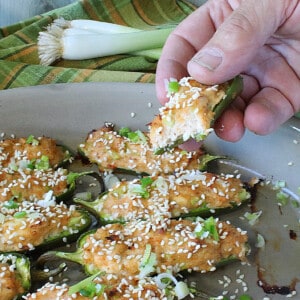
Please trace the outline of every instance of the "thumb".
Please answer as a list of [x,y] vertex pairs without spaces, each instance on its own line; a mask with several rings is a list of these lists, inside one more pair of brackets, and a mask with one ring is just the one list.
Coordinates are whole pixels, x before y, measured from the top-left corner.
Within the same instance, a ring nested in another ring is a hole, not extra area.
[[[249,64],[254,57],[258,50],[275,31],[280,25],[282,17],[285,1],[277,0],[266,0],[262,1],[250,0],[244,1],[242,0],[239,6],[227,17],[204,47],[188,62],[188,71],[190,75],[201,82],[208,84],[219,83],[228,80],[243,71]],[[213,23],[218,22],[211,17]],[[211,10],[216,9],[212,5]],[[211,12],[211,16],[216,15]]]

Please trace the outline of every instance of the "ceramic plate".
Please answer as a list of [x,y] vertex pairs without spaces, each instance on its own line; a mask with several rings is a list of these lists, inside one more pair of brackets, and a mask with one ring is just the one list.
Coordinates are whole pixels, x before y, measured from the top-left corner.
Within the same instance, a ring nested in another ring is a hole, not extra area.
[[[233,263],[208,274],[183,274],[191,281],[197,283],[197,288],[215,296],[225,294],[230,299],[238,299],[238,295],[246,293],[256,299],[285,299],[296,291],[295,299],[300,299],[300,244],[299,207],[300,165],[300,119],[291,119],[274,133],[268,136],[262,137],[249,133],[238,143],[230,143],[222,141],[212,134],[206,142],[206,148],[210,152],[228,157],[211,165],[210,170],[216,172],[234,173],[239,172],[245,180],[255,177],[263,178],[265,183],[258,187],[255,198],[251,204],[232,213],[221,216],[220,218],[229,220],[234,224],[248,231],[251,249],[248,264]],[[105,121],[114,122],[118,127],[127,126],[133,129],[147,129],[147,125],[158,111],[159,104],[156,99],[154,86],[150,84],[106,83],[80,83],[78,84],[63,84],[12,89],[0,92],[0,131],[7,137],[13,134],[17,136],[26,136],[30,134],[51,136],[75,150],[91,130],[102,126]],[[287,203],[280,205],[274,186],[278,180],[285,182],[284,192],[289,196]],[[263,211],[256,225],[251,226],[244,216],[246,211]],[[255,246],[258,233],[265,238],[265,245],[262,249]]]

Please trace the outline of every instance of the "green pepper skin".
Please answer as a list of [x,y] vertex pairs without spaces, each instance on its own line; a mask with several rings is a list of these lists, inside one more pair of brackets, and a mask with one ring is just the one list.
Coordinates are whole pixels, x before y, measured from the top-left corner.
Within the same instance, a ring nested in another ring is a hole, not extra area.
[[126,221],[125,219],[121,218],[117,218],[112,220],[109,216],[105,215],[100,211],[102,210],[97,209],[105,200],[102,198],[109,192],[105,192],[101,194],[93,201],[87,201],[80,198],[73,198],[74,203],[81,205],[95,216],[101,225],[104,225],[114,223],[125,223]]
[[[81,216],[76,218],[77,219],[72,221],[74,221],[74,225],[69,227],[68,228],[68,229],[60,233],[59,235],[53,236],[47,239],[41,244],[35,247],[34,252],[48,251],[53,248],[65,245],[67,243],[71,243],[77,240],[80,235],[84,232],[89,229],[92,224],[93,220],[91,216],[86,210],[78,208],[77,211],[80,212]],[[74,226],[78,224],[77,220],[80,218],[80,220],[85,220],[85,223],[80,227],[76,226]],[[70,235],[69,229],[73,229],[71,228],[78,230]]]
[[229,85],[226,91],[226,95],[224,99],[217,105],[215,106],[213,110],[215,114],[212,124],[218,119],[223,112],[236,98],[242,91],[243,89],[243,80],[241,76],[237,76],[230,81],[229,80]]
[[21,299],[21,296],[27,292],[28,292],[31,287],[31,266],[29,258],[22,254],[16,253],[3,253],[1,254],[0,255],[1,261],[5,258],[7,259],[6,263],[11,264],[13,263],[12,259],[14,258],[15,272],[17,280],[20,282],[25,292],[17,296]]
[[[59,195],[56,196],[57,203],[58,202],[67,202],[72,199],[73,196],[76,189],[76,181],[81,177],[86,176],[90,176],[95,178],[99,184],[100,186],[100,194],[104,189],[104,185],[102,177],[97,173],[93,171],[83,171],[85,172],[76,173],[72,173],[76,175],[73,176],[75,177],[70,180],[68,180],[68,186],[67,190],[63,193]],[[69,175],[71,174],[70,172]]]
[[77,250],[74,252],[52,251],[45,252],[45,253],[41,255],[38,259],[38,265],[41,266],[49,260],[51,261],[56,258],[60,258],[68,260],[76,263],[82,265],[86,274],[92,274],[97,273],[97,269],[96,271],[89,268],[89,266],[83,264],[82,257],[82,250],[81,250],[88,236],[95,233],[97,229],[91,229],[81,234],[79,238],[78,238],[76,242],[76,246]]
[[[72,242],[76,241],[79,236],[84,232],[90,228],[93,222],[93,219],[91,215],[87,210],[80,208],[76,208],[75,212],[76,211],[79,215],[70,219],[65,229],[56,234],[44,239],[41,244],[35,245],[33,249],[25,249],[2,251],[1,250],[0,255],[7,253],[17,252],[17,253],[33,255],[40,252],[44,251],[48,251],[53,248],[65,245]],[[77,225],[80,224],[80,226]]]

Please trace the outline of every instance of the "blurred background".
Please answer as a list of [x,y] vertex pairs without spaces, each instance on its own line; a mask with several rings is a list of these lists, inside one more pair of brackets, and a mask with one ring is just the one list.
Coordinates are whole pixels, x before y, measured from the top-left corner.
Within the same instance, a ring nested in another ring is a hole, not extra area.
[[[54,9],[60,7],[70,4],[78,0],[0,0],[0,27],[10,25],[27,19],[31,17]],[[207,0],[189,0],[189,2],[199,5],[205,2]]]
[[29,18],[36,15],[49,11],[53,9],[67,5],[78,0],[12,0],[0,0],[0,27],[10,25]]

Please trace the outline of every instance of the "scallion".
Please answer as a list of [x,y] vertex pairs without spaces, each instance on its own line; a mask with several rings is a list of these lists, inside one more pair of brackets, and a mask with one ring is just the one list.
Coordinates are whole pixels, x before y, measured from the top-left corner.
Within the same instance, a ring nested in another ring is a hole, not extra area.
[[33,144],[31,145],[36,146],[40,143],[39,142],[34,136],[35,135],[29,135],[26,141],[26,144]]
[[252,226],[257,223],[258,220],[262,213],[262,211],[258,211],[258,212],[251,213],[247,212],[244,214],[244,216],[248,221],[251,226]]
[[[157,284],[159,288],[164,289],[168,286],[170,281],[171,281],[175,284],[174,291],[174,292],[178,299],[182,299],[186,297],[190,294],[190,291],[188,286],[185,282],[181,281],[177,281],[177,280],[172,274],[168,273],[161,273],[155,277],[156,284]],[[169,283],[165,283],[165,280],[168,279],[167,282]]]
[[14,212],[14,216],[13,214],[14,218],[18,219],[23,218],[25,218],[27,215],[28,214],[24,211],[19,211],[15,213]]
[[278,200],[278,204],[282,206],[284,206],[288,204],[289,196],[285,193],[281,191],[279,191],[276,195],[276,199]]
[[178,92],[179,88],[180,85],[179,85],[178,81],[170,81],[168,85],[168,90],[170,93],[174,93]]
[[264,248],[265,244],[265,240],[263,236],[262,235],[258,233],[257,235],[257,239],[255,245],[257,248]]
[[35,162],[35,168],[39,170],[46,170],[50,168],[49,156],[48,158],[46,155],[42,155],[40,159]]
[[15,201],[13,200],[15,199],[13,196],[12,198],[5,202],[4,203],[4,207],[10,209],[15,209],[19,207],[19,204]]
[[[115,24],[97,21],[85,20],[75,20],[66,22],[60,18],[46,29],[48,31],[40,32],[38,40],[38,47],[39,57],[42,65],[49,65],[59,58],[77,60],[101,57],[111,55],[131,53],[135,55],[142,55],[152,57],[157,60],[161,54],[160,50],[163,46],[167,38],[175,26],[152,30],[143,30]],[[138,51],[144,51],[141,53]]]
[[209,218],[201,222],[199,222],[194,231],[195,235],[199,238],[203,239],[208,237],[211,236],[214,240],[219,241],[219,235],[216,221],[213,217],[209,217]]
[[92,281],[103,273],[101,272],[99,272],[85,279],[70,287],[68,293],[70,295],[75,294],[83,290],[87,287],[90,287],[92,283],[93,284],[96,284]]
[[139,278],[143,278],[152,273],[155,271],[155,267],[157,263],[156,254],[150,251],[152,250],[152,249],[150,244],[147,244],[145,250],[144,254],[143,256],[139,267],[140,271]]

